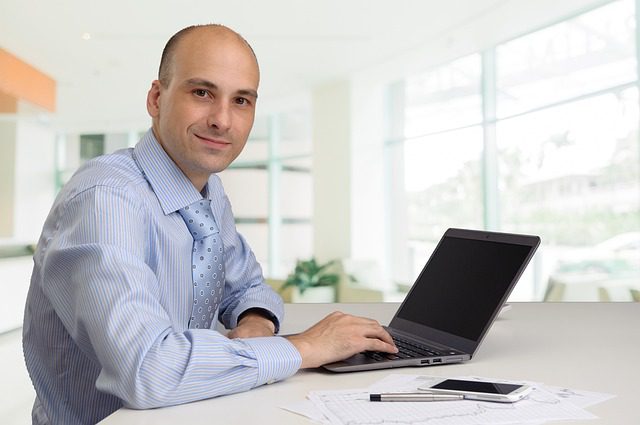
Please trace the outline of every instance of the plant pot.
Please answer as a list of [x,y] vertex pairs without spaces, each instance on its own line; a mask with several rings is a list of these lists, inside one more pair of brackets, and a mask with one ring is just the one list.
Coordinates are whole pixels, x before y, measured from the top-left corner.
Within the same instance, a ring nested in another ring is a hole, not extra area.
[[297,287],[293,288],[291,295],[291,302],[296,303],[331,303],[335,302],[336,291],[334,286],[321,286],[308,288],[301,294]]

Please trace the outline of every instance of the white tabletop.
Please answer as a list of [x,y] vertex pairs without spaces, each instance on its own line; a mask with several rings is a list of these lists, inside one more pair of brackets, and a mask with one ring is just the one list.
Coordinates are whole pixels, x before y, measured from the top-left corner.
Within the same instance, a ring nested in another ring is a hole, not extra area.
[[[472,360],[462,364],[420,368],[406,368],[365,372],[335,374],[317,370],[301,371],[287,380],[246,392],[173,407],[143,411],[121,409],[104,420],[101,424],[182,424],[186,425],[202,423],[249,424],[310,424],[309,420],[278,407],[303,400],[309,391],[366,387],[391,373],[422,374],[445,376],[473,375],[486,377],[540,382],[548,385],[613,394],[617,397],[589,408],[600,420],[582,422],[589,425],[603,424],[640,424],[640,303],[514,303],[512,309],[500,315]],[[282,327],[282,334],[302,331],[333,310],[337,310],[374,318],[387,324],[399,305],[394,303],[374,303],[370,304],[287,304],[285,322]],[[558,422],[571,425],[581,422]]]

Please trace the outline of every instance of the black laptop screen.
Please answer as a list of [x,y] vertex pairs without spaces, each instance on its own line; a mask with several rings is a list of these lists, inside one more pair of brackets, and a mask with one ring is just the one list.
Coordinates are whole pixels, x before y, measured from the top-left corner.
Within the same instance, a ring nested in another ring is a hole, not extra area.
[[423,271],[411,290],[411,295],[407,297],[397,317],[427,326],[475,341],[479,339],[491,316],[495,311],[531,250],[532,246],[482,240],[460,238],[448,236],[443,238]]

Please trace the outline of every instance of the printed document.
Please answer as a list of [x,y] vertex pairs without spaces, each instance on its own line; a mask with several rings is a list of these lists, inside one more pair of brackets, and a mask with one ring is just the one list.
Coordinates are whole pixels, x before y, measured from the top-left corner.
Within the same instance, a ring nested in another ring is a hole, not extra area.
[[[416,391],[418,387],[431,386],[444,378],[433,376],[392,374],[368,387],[361,389],[311,392],[308,396],[309,402],[283,407],[287,410],[303,415],[318,423],[337,425],[395,424],[426,425],[505,424],[540,424],[552,420],[582,420],[596,418],[584,408],[614,397],[607,394],[579,391],[555,387],[546,387],[538,383],[520,382],[534,386],[534,391],[525,399],[515,403],[496,403],[467,400],[434,402],[381,402],[373,403],[369,401],[369,394],[373,392],[409,392]],[[492,378],[468,377],[456,377],[456,379],[496,380]],[[513,381],[500,381],[508,383]]]

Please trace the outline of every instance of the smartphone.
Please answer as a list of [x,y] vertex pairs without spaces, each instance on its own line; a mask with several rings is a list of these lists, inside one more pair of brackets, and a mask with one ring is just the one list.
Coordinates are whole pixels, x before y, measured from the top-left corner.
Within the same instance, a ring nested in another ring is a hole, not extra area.
[[430,387],[422,387],[418,390],[436,393],[457,394],[463,395],[466,399],[497,402],[513,403],[522,399],[530,393],[533,389],[530,385],[466,380],[450,379],[446,379]]

